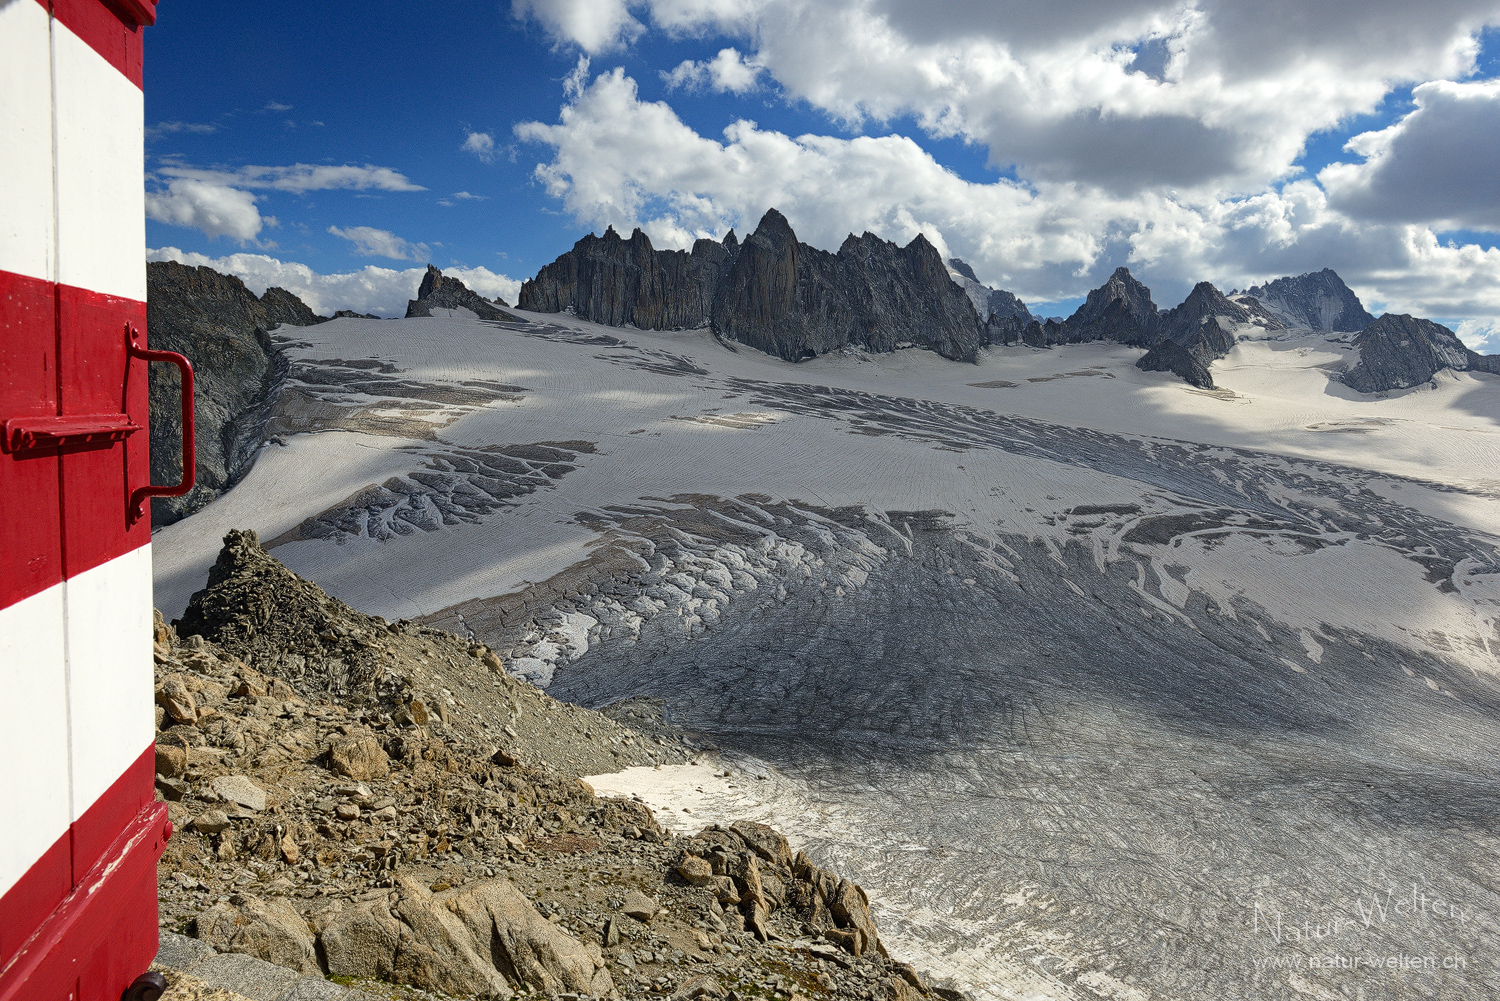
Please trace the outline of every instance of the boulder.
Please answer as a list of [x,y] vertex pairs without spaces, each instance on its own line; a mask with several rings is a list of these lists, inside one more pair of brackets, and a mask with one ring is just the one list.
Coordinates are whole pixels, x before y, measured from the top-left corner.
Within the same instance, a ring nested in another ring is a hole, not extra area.
[[793,856],[786,838],[770,826],[750,821],[738,821],[731,825],[732,831],[736,834],[763,859],[773,864],[790,870],[793,865]]
[[193,927],[195,937],[219,951],[250,955],[287,968],[311,974],[321,974],[314,946],[314,939],[305,920],[284,899],[274,898],[266,900],[251,895],[234,895],[228,902],[215,905],[196,917]]
[[862,889],[846,879],[841,879],[832,897],[827,901],[832,915],[841,928],[858,933],[859,938],[850,951],[857,956],[878,948],[878,933],[869,911],[868,900]]
[[390,772],[389,758],[379,743],[369,734],[346,736],[333,742],[329,751],[329,767],[334,771],[357,781],[385,778]]
[[542,917],[528,899],[506,879],[485,881],[433,896],[434,902],[460,918],[473,936],[482,954],[496,956],[509,977],[533,990],[548,993],[574,992],[602,996],[610,994],[614,988],[597,945],[587,947]]
[[626,892],[621,912],[641,922],[649,922],[655,914],[658,908],[657,900],[637,890],[632,889]]
[[706,860],[692,854],[685,856],[675,869],[683,879],[691,885],[698,886],[712,886],[714,878],[713,866]]
[[230,827],[231,823],[229,818],[223,810],[209,810],[194,818],[190,825],[196,830],[205,834],[212,835],[221,833]]
[[216,776],[210,783],[210,789],[224,801],[236,804],[257,812],[265,810],[267,803],[267,793],[245,775]]
[[388,979],[427,990],[453,994],[488,994],[506,999],[517,986],[552,995],[568,992],[606,996],[614,989],[598,946],[585,946],[542,917],[507,879],[488,880],[434,894],[414,879],[401,877],[390,896],[356,903],[321,917],[317,935],[332,975]]
[[156,701],[176,723],[192,723],[196,721],[197,711],[195,698],[184,682],[178,677],[167,677],[156,693]]
[[178,745],[161,743],[155,746],[155,769],[157,774],[169,778],[177,778],[186,773],[189,757],[187,748]]

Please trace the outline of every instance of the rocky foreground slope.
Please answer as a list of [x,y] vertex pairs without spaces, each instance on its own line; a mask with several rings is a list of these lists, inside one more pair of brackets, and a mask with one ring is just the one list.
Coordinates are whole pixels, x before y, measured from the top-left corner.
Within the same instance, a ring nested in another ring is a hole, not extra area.
[[580,776],[631,766],[682,762],[699,752],[679,739],[642,734],[601,713],[559,702],[507,673],[493,652],[448,633],[360,614],[284,568],[265,553],[252,532],[232,532],[205,588],[173,626],[157,623],[157,784],[177,828],[160,865],[161,920],[164,929],[185,931],[222,952],[238,952],[391,996],[475,996],[877,998],[960,997],[925,983],[915,970],[886,956],[861,888],[814,864],[771,828],[745,821],[682,838],[665,833],[641,803],[597,797]]

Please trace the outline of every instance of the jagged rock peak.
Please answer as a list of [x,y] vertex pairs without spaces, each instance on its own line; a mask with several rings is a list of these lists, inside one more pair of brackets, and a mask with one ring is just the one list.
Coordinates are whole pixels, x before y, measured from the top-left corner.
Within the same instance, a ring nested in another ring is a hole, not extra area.
[[1151,297],[1151,289],[1133,277],[1126,266],[1119,266],[1103,285],[1089,293],[1085,302],[1067,322],[1071,323],[1084,323],[1101,316],[1112,303],[1122,302],[1130,316],[1142,323],[1153,322],[1159,312]]
[[[429,263],[419,288],[417,299],[409,301],[406,313],[407,318],[432,316],[432,308],[455,309],[467,309],[481,319],[508,322],[525,322],[521,318],[497,308],[497,303],[484,298],[471,290],[458,278],[444,275],[441,270]],[[505,302],[499,301],[498,306],[505,306]]]
[[[264,428],[289,364],[266,333],[279,324],[305,326],[324,321],[291,292],[272,286],[259,298],[238,278],[205,266],[195,267],[168,261],[147,263],[147,324],[151,347],[183,353],[194,363],[198,404],[196,412],[196,486],[185,496],[152,501],[153,521],[158,525],[167,525],[198,510],[248,472],[262,444]],[[152,365],[149,372],[151,469],[155,482],[174,482],[180,472],[182,432],[178,375],[171,366]]]
[[1089,293],[1085,301],[1065,323],[1069,341],[1110,340],[1141,347],[1151,347],[1159,337],[1160,316],[1151,296],[1150,289],[1132,276],[1126,267],[1120,266],[1103,285]]
[[1209,317],[1227,317],[1237,322],[1248,323],[1251,319],[1250,312],[1242,305],[1229,299],[1210,282],[1204,281],[1197,284],[1182,303],[1162,315],[1164,330],[1167,336],[1180,340],[1182,336],[1197,328]]
[[1357,295],[1348,287],[1334,270],[1326,268],[1320,271],[1307,273],[1294,277],[1283,277],[1259,286],[1252,286],[1240,294],[1253,297],[1289,326],[1333,332],[1352,332],[1362,330],[1376,320],[1363,306]]

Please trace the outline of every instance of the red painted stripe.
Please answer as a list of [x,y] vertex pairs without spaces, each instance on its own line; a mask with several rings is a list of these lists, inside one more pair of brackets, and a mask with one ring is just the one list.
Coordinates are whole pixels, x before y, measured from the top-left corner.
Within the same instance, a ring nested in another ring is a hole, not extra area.
[[166,806],[153,801],[154,745],[148,748],[50,850],[0,899],[0,1001],[27,1001],[34,998],[65,998],[75,985],[81,987],[78,1001],[117,1000],[132,980],[147,968],[157,949],[157,901],[156,868],[168,835]]
[[154,776],[155,744],[139,757],[29,869],[0,900],[0,967],[8,966],[22,944],[96,865],[124,828],[154,801]]
[[[0,455],[0,494],[5,510],[0,519],[0,609],[150,542],[149,518],[129,523],[128,502],[132,491],[149,483],[149,431],[142,430],[121,441]],[[147,362],[127,356],[126,323],[145,329],[147,304],[0,271],[0,424],[13,417],[125,413],[145,429],[149,412]]]
[[142,26],[154,23],[156,0],[38,0],[50,13],[138,87],[142,86],[143,78]]
[[[26,455],[0,454],[0,504],[5,509],[0,518],[0,608],[7,607],[63,580],[59,487],[60,465],[57,450]],[[53,283],[0,270],[0,420],[24,416],[53,416],[57,414],[56,290]]]
[[153,742],[112,784],[72,825],[72,875],[75,886],[104,858],[111,844],[119,834],[141,811],[155,802],[155,747]]

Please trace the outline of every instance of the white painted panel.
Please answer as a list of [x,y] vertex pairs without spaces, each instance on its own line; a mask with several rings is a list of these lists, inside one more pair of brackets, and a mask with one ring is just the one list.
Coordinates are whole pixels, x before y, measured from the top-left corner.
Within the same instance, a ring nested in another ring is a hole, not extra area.
[[70,824],[68,715],[63,623],[64,585],[59,584],[0,610],[0,687],[8,709],[0,726],[0,895],[4,895],[53,843],[67,833]]
[[140,301],[146,299],[143,138],[143,92],[64,25],[54,22],[52,30],[55,96],[58,282]]
[[0,246],[0,269],[47,281],[53,281],[53,197],[51,79],[48,11],[35,1],[0,3]]
[[149,544],[67,580],[66,586],[68,677],[71,723],[73,821],[78,819],[154,741],[151,560]]

